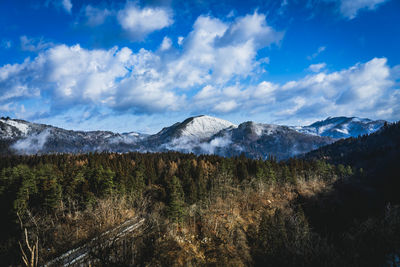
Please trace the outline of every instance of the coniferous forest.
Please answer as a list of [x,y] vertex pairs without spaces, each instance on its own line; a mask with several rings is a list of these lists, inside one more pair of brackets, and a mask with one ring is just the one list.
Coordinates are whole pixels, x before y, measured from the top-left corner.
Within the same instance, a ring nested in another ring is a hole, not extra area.
[[[44,265],[69,250],[87,244],[91,239],[91,248],[88,252],[91,264],[98,266],[365,266],[398,266],[400,251],[399,167],[400,153],[400,123],[386,125],[377,133],[357,138],[346,139],[300,157],[278,162],[272,155],[266,160],[249,159],[244,156],[229,158],[210,155],[198,156],[173,152],[161,153],[131,153],[59,154],[24,156],[3,156],[0,161],[0,205],[2,220],[0,254],[3,265]],[[143,224],[136,230],[112,240],[102,234],[133,218],[143,219]]]

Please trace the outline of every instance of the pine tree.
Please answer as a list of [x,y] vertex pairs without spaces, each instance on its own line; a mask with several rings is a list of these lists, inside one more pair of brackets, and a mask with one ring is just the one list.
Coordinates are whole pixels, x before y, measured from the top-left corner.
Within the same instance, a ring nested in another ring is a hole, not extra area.
[[172,176],[170,183],[168,185],[168,195],[169,199],[168,204],[168,217],[174,222],[182,222],[184,214],[184,195],[183,190],[181,184],[179,180],[176,176]]

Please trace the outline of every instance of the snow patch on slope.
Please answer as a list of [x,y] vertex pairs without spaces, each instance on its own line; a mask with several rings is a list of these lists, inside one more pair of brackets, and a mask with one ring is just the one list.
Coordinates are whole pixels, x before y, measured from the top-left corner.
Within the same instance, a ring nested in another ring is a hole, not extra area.
[[335,138],[339,138],[356,137],[360,135],[366,134],[370,134],[376,131],[382,127],[385,122],[381,120],[377,121],[373,121],[369,119],[353,117],[350,118],[346,117],[338,117],[332,118],[330,117],[325,120],[316,122],[308,126],[295,126],[291,128],[301,133],[323,136],[327,136]]
[[208,138],[212,136],[220,131],[231,126],[236,127],[238,126],[230,122],[225,120],[213,117],[202,115],[204,116],[199,116],[194,118],[182,129],[181,136],[189,137],[193,137],[201,139]]
[[[9,119],[9,120],[0,119],[0,122],[4,123],[10,126],[17,128],[23,135],[27,135],[29,131],[30,128],[28,124],[24,123]],[[7,134],[12,134],[9,129],[7,132]]]

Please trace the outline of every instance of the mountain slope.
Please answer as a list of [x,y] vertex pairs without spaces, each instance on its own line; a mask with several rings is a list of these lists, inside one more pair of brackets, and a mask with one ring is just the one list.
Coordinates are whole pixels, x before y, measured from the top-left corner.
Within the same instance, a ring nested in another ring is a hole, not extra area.
[[179,122],[169,127],[166,127],[156,134],[149,137],[148,141],[148,146],[155,148],[160,145],[169,143],[170,142],[176,142],[177,138],[181,142],[197,142],[208,138],[212,136],[222,130],[229,127],[235,127],[237,126],[228,121],[204,115],[189,118],[180,123]]
[[310,159],[318,159],[322,158],[332,163],[339,164],[349,164],[358,168],[372,169],[381,164],[381,161],[392,159],[398,160],[400,157],[400,123],[398,122],[383,127],[379,130],[369,135],[360,136],[356,138],[349,138],[340,140],[330,145],[322,147],[316,150],[310,152],[305,155],[305,158]]
[[215,147],[209,146],[215,150],[209,152],[224,156],[236,156],[242,153],[251,158],[265,158],[272,155],[278,159],[284,159],[304,153],[335,141],[334,139],[327,137],[323,137],[300,133],[286,126],[248,122],[240,124],[237,128],[230,128],[223,130],[212,138],[208,144],[223,144]]
[[79,153],[108,151],[121,152],[133,151],[139,140],[146,136],[136,133],[131,133],[121,134],[108,131],[87,131],[89,132],[67,130],[55,127],[49,125],[32,123],[25,121],[6,118],[0,118],[0,138],[2,141],[2,148],[8,144],[8,149],[18,154],[54,153]]
[[326,136],[334,138],[341,138],[356,137],[360,135],[369,134],[375,132],[383,126],[385,122],[384,120],[379,120],[373,121],[369,119],[364,118],[350,117],[330,117],[324,120],[316,122],[308,126],[297,126],[292,128],[302,133],[322,136]]
[[383,121],[374,122],[367,119],[348,118],[342,117],[332,118],[304,127],[291,127],[269,124],[264,124],[252,122],[247,122],[237,125],[222,119],[202,115],[200,116],[192,117],[165,128],[153,135],[145,135],[134,132],[124,133],[115,133],[108,131],[91,131],[87,132],[67,130],[48,125],[32,123],[25,121],[6,118],[0,118],[0,154],[68,153],[109,152],[150,152],[175,151],[199,154],[216,154],[222,156],[237,156],[243,153],[247,156],[253,158],[265,158],[272,155],[278,159],[284,159],[305,153],[336,141],[335,136],[346,127],[351,135],[365,131],[373,131],[379,127]]

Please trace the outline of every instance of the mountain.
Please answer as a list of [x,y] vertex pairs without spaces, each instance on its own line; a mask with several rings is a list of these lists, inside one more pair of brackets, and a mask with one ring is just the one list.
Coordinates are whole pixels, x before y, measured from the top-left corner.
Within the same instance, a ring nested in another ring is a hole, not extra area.
[[49,125],[32,123],[26,121],[7,118],[0,118],[0,139],[2,142],[2,148],[8,143],[8,150],[18,154],[53,153],[79,153],[108,151],[121,152],[127,152],[132,151],[137,148],[137,143],[146,136],[135,132],[121,134],[108,131],[87,131],[89,132],[67,130],[55,127]]
[[[376,169],[380,164],[384,165],[388,162],[393,161],[392,166],[399,166],[398,161],[400,157],[400,122],[388,124],[377,131],[369,135],[360,136],[353,138],[342,139],[332,144],[328,145],[307,153],[304,157],[308,159],[324,159],[335,164],[348,164],[357,168],[370,169]],[[378,169],[386,169],[380,167]]]
[[278,159],[284,159],[311,151],[322,146],[335,142],[345,132],[350,135],[374,131],[383,125],[384,121],[373,121],[366,119],[348,118],[342,117],[332,118],[302,127],[294,127],[257,123],[249,121],[236,125],[228,121],[213,117],[203,115],[192,117],[164,128],[158,133],[151,135],[146,135],[134,132],[124,133],[115,133],[108,131],[73,131],[42,124],[38,124],[20,120],[1,117],[0,122],[0,154],[10,153],[23,154],[48,153],[66,153],[109,152],[149,152],[176,151],[199,154],[215,154],[223,156],[237,156],[243,153],[247,156],[253,158],[265,158],[272,155]]
[[334,138],[341,138],[356,137],[360,135],[370,134],[378,130],[384,125],[385,121],[383,120],[379,120],[373,121],[369,119],[364,118],[350,117],[328,117],[326,120],[318,121],[308,126],[296,126],[292,128],[299,132],[309,134],[322,136],[326,136]]
[[180,123],[179,122],[169,127],[164,128],[158,133],[149,137],[148,141],[148,146],[154,147],[156,145],[160,145],[178,141],[181,142],[196,143],[203,140],[209,138],[220,131],[229,127],[238,127],[232,123],[228,121],[213,117],[202,115],[198,116],[189,118]]
[[206,143],[202,143],[201,147],[204,152],[214,154],[225,156],[237,156],[243,153],[248,157],[253,158],[265,158],[269,155],[272,155],[278,159],[284,159],[310,151],[324,145],[329,144],[336,140],[328,137],[323,137],[306,134],[298,132],[290,128],[291,127],[269,124],[262,124],[249,121],[241,124],[237,127],[230,127],[221,131],[215,135]]

